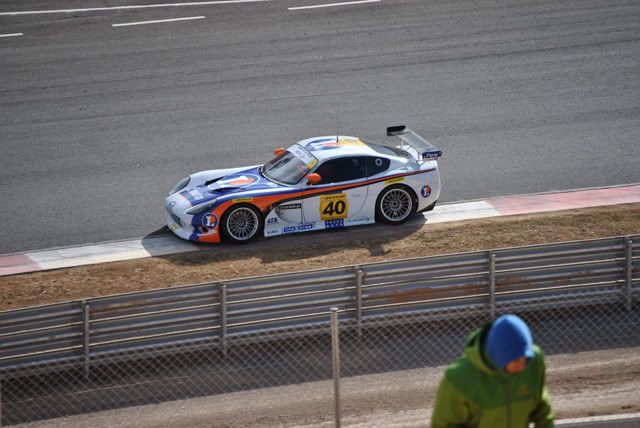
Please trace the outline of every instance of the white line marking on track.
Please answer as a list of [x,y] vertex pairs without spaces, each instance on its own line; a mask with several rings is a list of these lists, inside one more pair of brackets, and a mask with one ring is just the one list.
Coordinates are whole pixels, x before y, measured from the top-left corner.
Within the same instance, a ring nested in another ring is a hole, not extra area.
[[296,10],[310,9],[328,7],[342,6],[358,4],[378,2],[382,0],[361,0],[359,1],[343,2],[339,3],[323,4],[307,6],[293,7],[287,9],[291,11]]
[[50,10],[28,11],[6,12],[0,12],[0,16],[31,15],[42,14],[65,13],[72,13],[85,12],[119,10],[153,8],[174,7],[197,6],[243,3],[264,2],[271,0],[218,0],[216,1],[190,2],[182,3],[153,4],[145,5],[136,5],[120,6],[104,7],[75,9],[68,9]]
[[127,23],[113,24],[112,23],[112,27],[118,27],[129,26],[140,25],[160,23],[191,20],[202,19],[206,16],[195,16],[193,17],[174,18],[168,19],[159,20],[143,21]]
[[0,38],[7,37],[12,37],[23,36],[23,33],[12,33],[10,34],[0,34]]

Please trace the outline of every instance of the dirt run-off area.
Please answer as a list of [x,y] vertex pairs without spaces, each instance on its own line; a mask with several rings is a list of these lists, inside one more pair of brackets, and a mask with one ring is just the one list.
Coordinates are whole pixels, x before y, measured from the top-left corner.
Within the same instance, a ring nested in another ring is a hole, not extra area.
[[343,230],[316,232],[266,239],[242,246],[226,244],[210,246],[199,252],[110,263],[0,277],[0,311],[86,298],[182,285],[227,280],[237,278],[367,263],[380,261],[556,242],[638,234],[640,230],[640,204],[626,204],[595,208],[434,224],[424,223],[421,215],[404,226],[394,227],[379,225],[357,227]]

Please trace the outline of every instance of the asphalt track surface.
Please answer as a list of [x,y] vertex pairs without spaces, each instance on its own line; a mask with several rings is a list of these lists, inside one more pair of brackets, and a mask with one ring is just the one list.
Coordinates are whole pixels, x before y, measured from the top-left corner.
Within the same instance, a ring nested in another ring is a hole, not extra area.
[[[275,147],[286,146],[302,138],[338,132],[376,140],[383,138],[385,125],[408,124],[442,149],[443,202],[506,195],[640,182],[640,3],[636,0],[583,0],[568,2],[533,0],[390,0],[333,7],[293,10],[288,8],[332,2],[321,0],[273,0],[260,2],[18,15],[2,15],[6,12],[103,7],[103,1],[5,1],[0,4],[0,35],[23,34],[0,38],[0,254],[6,253],[143,236],[163,226],[163,197],[174,182],[193,171],[265,162]],[[112,24],[202,16],[192,20],[117,27]],[[108,6],[167,3],[159,0],[112,0]]]

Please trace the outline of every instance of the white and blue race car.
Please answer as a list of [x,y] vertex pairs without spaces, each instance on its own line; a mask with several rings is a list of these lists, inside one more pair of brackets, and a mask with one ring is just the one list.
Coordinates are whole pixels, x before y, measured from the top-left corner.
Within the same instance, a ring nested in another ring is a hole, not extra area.
[[330,136],[305,139],[286,149],[276,149],[275,158],[263,165],[198,172],[183,179],[172,189],[165,202],[167,226],[179,237],[198,242],[218,243],[222,240],[238,243],[248,242],[260,235],[267,237],[293,233],[346,227],[373,223],[377,221],[395,225],[405,223],[414,213],[433,210],[440,192],[440,181],[437,162],[442,153],[420,136],[404,126],[387,127],[387,135],[399,137],[401,143],[396,146],[379,145],[349,136]]

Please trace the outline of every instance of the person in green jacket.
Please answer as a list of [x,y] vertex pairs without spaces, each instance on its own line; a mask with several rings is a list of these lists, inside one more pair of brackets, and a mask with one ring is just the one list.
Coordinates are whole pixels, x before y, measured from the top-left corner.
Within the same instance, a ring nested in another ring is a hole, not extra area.
[[525,322],[515,315],[504,315],[470,334],[462,356],[448,367],[438,389],[431,421],[432,428],[528,428],[530,423],[534,423],[536,428],[553,428],[555,419],[552,410],[545,382],[545,366],[543,354],[539,347],[533,344],[531,333]]

